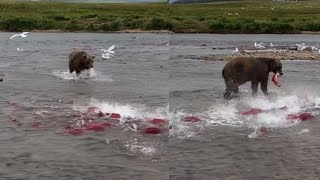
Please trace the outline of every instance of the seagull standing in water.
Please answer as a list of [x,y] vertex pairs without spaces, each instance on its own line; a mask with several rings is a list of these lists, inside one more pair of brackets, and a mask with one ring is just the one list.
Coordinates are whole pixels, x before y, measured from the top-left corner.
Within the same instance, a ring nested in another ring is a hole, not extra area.
[[260,44],[262,43],[258,43],[258,45],[255,41],[254,45],[255,47],[260,49],[264,49],[265,47]]
[[237,48],[231,53],[234,54],[235,54],[239,52],[238,48]]
[[19,34],[14,34],[14,35],[9,38],[12,39],[16,37],[27,37],[27,33],[30,33],[28,32],[24,32]]
[[309,47],[304,44],[306,43],[302,43],[300,44],[296,44],[297,48],[298,51],[302,51],[308,48]]

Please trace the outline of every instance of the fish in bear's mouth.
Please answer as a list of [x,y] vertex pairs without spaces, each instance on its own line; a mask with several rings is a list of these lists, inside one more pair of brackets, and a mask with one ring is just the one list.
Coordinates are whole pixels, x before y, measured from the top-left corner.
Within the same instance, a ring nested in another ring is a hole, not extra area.
[[272,79],[272,81],[276,86],[280,87],[281,85],[280,86],[279,81],[280,73],[278,72],[276,73],[275,73]]

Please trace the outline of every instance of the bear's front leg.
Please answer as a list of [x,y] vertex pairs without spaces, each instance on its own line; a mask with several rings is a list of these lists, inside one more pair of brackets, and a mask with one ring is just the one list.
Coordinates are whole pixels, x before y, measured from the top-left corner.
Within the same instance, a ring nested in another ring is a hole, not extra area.
[[262,81],[261,84],[261,88],[262,92],[266,95],[268,95],[267,84],[268,86],[268,81]]
[[251,81],[252,94],[254,97],[257,93],[258,87],[259,82],[255,81]]

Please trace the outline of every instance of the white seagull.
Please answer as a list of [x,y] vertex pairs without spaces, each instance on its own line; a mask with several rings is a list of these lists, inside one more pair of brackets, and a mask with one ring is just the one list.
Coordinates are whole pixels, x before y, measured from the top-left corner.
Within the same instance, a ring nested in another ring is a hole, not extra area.
[[111,51],[114,49],[115,45],[110,46],[107,50],[105,49],[100,49],[105,53],[114,53],[114,51]]
[[262,43],[258,43],[258,45],[255,41],[254,45],[255,47],[261,49],[266,48],[260,44]]
[[111,57],[109,56],[115,56],[113,54],[107,53],[102,53],[102,58],[105,59],[110,59]]
[[237,48],[231,53],[234,54],[235,54],[239,52],[238,48]]
[[303,43],[299,44],[295,44],[297,45],[297,49],[298,51],[302,51],[308,48],[309,47],[304,44],[306,43]]
[[22,52],[24,49],[17,48],[17,50],[18,52]]
[[273,43],[270,43],[270,46],[273,47],[274,46]]
[[27,37],[27,33],[30,33],[28,32],[24,32],[19,34],[14,34],[14,35],[9,38],[12,39],[16,37]]

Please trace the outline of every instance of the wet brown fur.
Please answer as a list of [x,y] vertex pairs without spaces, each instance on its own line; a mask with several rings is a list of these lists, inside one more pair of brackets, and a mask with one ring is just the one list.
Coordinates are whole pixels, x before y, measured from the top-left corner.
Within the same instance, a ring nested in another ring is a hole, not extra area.
[[74,71],[76,71],[77,76],[80,75],[81,71],[82,71],[85,69],[89,69],[93,67],[93,59],[96,57],[90,55],[84,51],[80,49],[75,49],[70,53],[69,58],[69,70],[71,74]]
[[280,61],[272,58],[265,58],[243,57],[237,57],[227,63],[223,69],[222,74],[226,84],[226,91],[224,95],[224,99],[229,99],[232,92],[236,94],[239,92],[238,87],[239,86],[249,81],[251,82],[252,92],[254,96],[257,91],[258,86],[259,82],[261,85],[261,89],[263,93],[267,95],[267,88],[268,82],[269,72],[274,72],[274,73],[278,72],[282,75],[282,65]]

